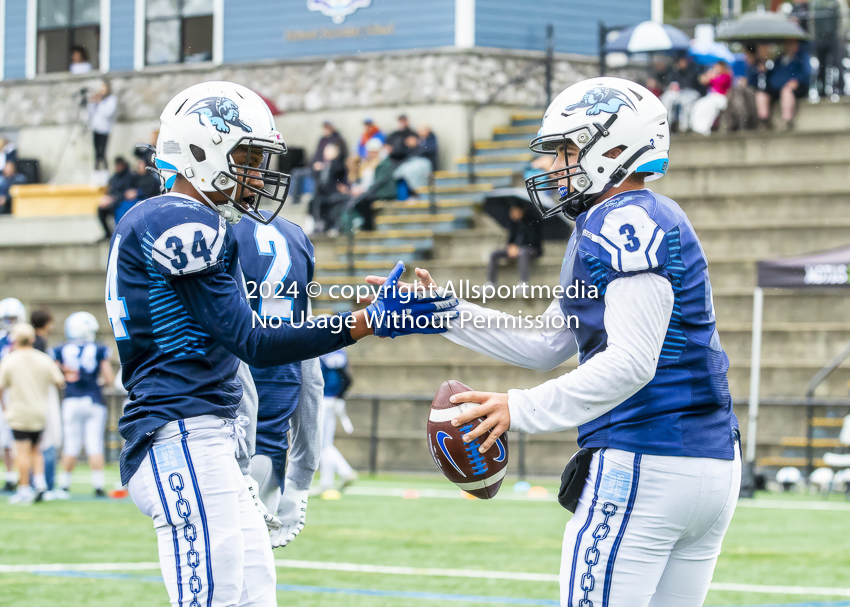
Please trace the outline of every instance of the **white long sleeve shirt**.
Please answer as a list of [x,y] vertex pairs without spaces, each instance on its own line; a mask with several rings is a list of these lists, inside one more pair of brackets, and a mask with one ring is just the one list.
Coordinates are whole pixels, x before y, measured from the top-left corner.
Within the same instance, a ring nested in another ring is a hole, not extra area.
[[[530,389],[508,391],[511,429],[531,433],[554,432],[577,427],[606,413],[639,391],[653,378],[672,313],[674,298],[672,286],[668,280],[655,274],[643,273],[614,280],[608,286],[605,295],[604,325],[608,336],[607,348],[580,365],[577,369]],[[561,314],[559,303],[556,299],[545,312],[543,329],[513,329],[497,328],[495,319],[504,314],[466,302],[460,303],[459,311],[489,320],[490,327],[476,328],[469,321],[460,326],[456,323],[444,336],[450,341],[499,360],[523,367],[545,371],[553,369],[573,356],[577,351],[576,340],[568,328],[551,328],[553,316]]]

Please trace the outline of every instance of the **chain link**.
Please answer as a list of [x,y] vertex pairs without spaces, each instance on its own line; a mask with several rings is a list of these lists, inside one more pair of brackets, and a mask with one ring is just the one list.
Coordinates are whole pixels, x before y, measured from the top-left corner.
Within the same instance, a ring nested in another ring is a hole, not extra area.
[[584,562],[588,567],[586,572],[581,576],[580,587],[584,592],[584,598],[579,601],[578,607],[594,607],[593,601],[589,597],[595,586],[595,579],[592,573],[592,568],[599,563],[601,553],[598,547],[599,543],[607,538],[611,529],[608,523],[617,511],[617,506],[610,502],[605,502],[601,510],[605,518],[595,529],[592,535],[594,541],[593,545],[586,550]]
[[192,570],[192,574],[189,580],[189,588],[193,595],[193,600],[188,607],[201,607],[198,597],[202,589],[201,579],[197,574],[197,569],[200,564],[200,553],[194,548],[194,543],[197,539],[197,528],[190,522],[191,508],[190,503],[183,497],[182,492],[185,487],[182,477],[179,473],[174,472],[169,477],[169,484],[172,490],[177,493],[176,509],[178,514],[184,521],[184,537],[189,544],[189,549],[186,555],[188,564]]

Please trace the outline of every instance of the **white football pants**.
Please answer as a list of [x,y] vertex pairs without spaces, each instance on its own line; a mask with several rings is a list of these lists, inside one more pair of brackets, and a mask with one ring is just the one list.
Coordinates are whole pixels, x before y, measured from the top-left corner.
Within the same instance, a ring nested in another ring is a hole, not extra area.
[[63,456],[79,457],[84,444],[87,457],[103,454],[104,446],[104,435],[108,413],[106,406],[94,402],[91,397],[72,397],[63,399],[62,404],[63,446]]
[[332,488],[336,474],[343,478],[350,478],[355,472],[341,453],[334,445],[335,432],[337,423],[336,403],[338,399],[330,397],[323,397],[323,446],[320,465],[320,487],[324,490]]
[[605,448],[594,453],[590,471],[575,514],[565,527],[560,576],[561,607],[701,607],[706,597],[724,536],[734,513],[741,482],[741,463],[736,443],[735,461],[704,458],[652,456]]
[[158,549],[162,573],[172,605],[176,607],[276,607],[276,574],[269,535],[262,516],[253,504],[235,456],[237,441],[233,421],[208,415],[168,423],[156,432],[153,446],[128,485],[131,498],[142,513],[152,518],[158,537]]

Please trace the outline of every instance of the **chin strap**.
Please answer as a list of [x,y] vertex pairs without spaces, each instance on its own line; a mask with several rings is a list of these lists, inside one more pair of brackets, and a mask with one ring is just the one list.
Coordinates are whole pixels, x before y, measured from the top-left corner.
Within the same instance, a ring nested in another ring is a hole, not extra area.
[[197,190],[207,203],[231,225],[236,225],[241,220],[243,213],[232,204],[231,200],[224,204],[218,204],[211,201],[207,195],[202,190]]

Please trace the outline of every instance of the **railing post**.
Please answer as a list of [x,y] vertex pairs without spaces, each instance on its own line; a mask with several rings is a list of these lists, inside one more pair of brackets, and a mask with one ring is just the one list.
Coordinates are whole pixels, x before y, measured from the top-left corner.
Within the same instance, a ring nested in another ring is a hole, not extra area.
[[806,472],[806,484],[808,485],[811,475],[814,469],[814,452],[813,439],[814,429],[813,425],[814,417],[814,406],[810,399],[806,406],[807,426],[806,437],[807,441],[806,450],[806,457],[807,461]]
[[526,454],[526,445],[527,437],[525,433],[521,432],[518,435],[518,474],[520,480],[525,480],[527,475]]
[[370,475],[374,476],[377,472],[378,440],[378,425],[380,406],[380,398],[373,398],[371,405],[371,418],[370,437],[369,460],[369,467]]
[[429,200],[429,210],[432,215],[437,213],[437,200],[435,188],[436,186],[435,172],[432,167],[432,170],[429,176],[429,187],[430,191]]

